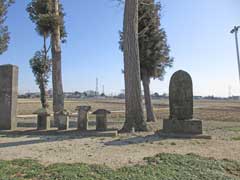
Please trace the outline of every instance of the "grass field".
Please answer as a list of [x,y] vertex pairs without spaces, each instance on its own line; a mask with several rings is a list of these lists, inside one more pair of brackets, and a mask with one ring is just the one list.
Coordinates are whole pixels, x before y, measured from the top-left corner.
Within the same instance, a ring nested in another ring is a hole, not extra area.
[[77,179],[86,180],[208,180],[235,180],[240,179],[240,163],[232,161],[222,160],[216,160],[207,158],[203,158],[192,154],[186,155],[160,154],[150,158],[144,158],[145,161],[145,165],[138,165],[130,167],[121,168],[116,170],[111,169],[105,166],[80,164],[55,164],[47,167],[39,164],[35,161],[29,160],[0,161],[0,180],[20,180],[24,179],[33,180],[56,180],[60,179],[65,180],[79,180]]

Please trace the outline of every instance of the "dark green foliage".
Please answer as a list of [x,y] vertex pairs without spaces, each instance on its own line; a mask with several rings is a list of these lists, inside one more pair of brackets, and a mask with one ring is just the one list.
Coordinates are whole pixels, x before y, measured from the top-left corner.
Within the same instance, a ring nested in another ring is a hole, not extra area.
[[51,69],[51,62],[47,55],[44,51],[37,51],[32,59],[30,59],[30,65],[32,69],[32,71],[35,77],[36,82],[39,87],[41,95],[41,103],[43,108],[47,108],[48,106],[47,100],[46,97],[46,89],[48,82],[49,77],[49,73]]
[[[141,77],[143,76],[143,72],[147,72],[147,76],[151,78],[157,78],[162,79],[165,73],[166,67],[171,67],[173,62],[173,58],[169,56],[170,49],[167,43],[167,36],[165,30],[159,26],[161,26],[160,22],[160,16],[159,14],[161,10],[161,3],[156,3],[152,0],[139,0],[139,21],[138,25],[139,37],[139,53],[140,57]],[[120,31],[120,49],[123,50],[123,35]]]
[[8,7],[15,1],[13,0],[0,0],[0,54],[3,54],[8,48],[8,46],[10,38],[8,30],[8,26],[7,26],[4,24],[7,17]]
[[131,167],[125,167],[117,170],[113,170],[107,167],[98,165],[74,164],[57,164],[46,167],[39,164],[35,161],[28,160],[0,161],[0,180],[20,180],[24,179],[47,180],[79,180],[77,179],[86,180],[236,180],[240,179],[240,163],[235,161],[217,160],[205,158],[192,154],[187,155],[165,154],[160,154],[150,158],[145,158],[146,165],[139,165]]
[[49,58],[45,59],[45,56],[43,52],[39,51],[37,51],[32,59],[30,59],[30,65],[32,69],[32,71],[36,79],[36,83],[39,85],[41,82],[45,82],[43,83],[46,84],[48,83],[49,73],[51,69],[51,62]]
[[171,67],[173,60],[169,55],[170,49],[167,43],[167,38],[165,30],[159,26],[161,26],[160,22],[160,16],[159,14],[161,10],[161,4],[159,3],[155,4],[153,0],[141,0],[139,4],[139,49],[141,64],[141,69],[143,69],[147,72],[149,77],[158,78],[163,78],[165,71],[166,67]]
[[52,33],[54,28],[58,25],[60,25],[61,28],[60,29],[62,42],[65,42],[65,39],[67,35],[66,32],[64,22],[64,18],[65,14],[63,8],[63,7],[60,3],[60,7],[59,10],[60,16],[57,17],[54,13],[53,11],[53,7],[54,5],[52,0],[33,0],[28,4],[27,11],[29,14],[30,19],[36,24],[36,31],[42,36],[49,36],[51,32]]

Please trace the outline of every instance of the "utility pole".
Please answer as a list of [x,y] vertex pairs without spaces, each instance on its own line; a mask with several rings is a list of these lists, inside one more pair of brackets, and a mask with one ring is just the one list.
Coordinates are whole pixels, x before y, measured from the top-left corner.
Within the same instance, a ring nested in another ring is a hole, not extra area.
[[232,34],[235,34],[236,47],[237,55],[238,66],[239,74],[239,82],[240,80],[240,57],[239,52],[238,37],[238,31],[240,28],[240,26],[234,26],[234,27],[231,31]]
[[98,78],[96,78],[96,84],[95,95],[98,96]]
[[102,93],[105,94],[105,88],[103,84],[102,89]]

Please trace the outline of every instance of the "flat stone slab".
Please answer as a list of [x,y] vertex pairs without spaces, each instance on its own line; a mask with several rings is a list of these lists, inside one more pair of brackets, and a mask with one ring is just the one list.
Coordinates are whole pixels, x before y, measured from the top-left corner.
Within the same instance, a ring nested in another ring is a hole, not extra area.
[[81,135],[91,137],[117,137],[118,135],[118,131],[113,130],[111,131],[97,131],[93,130],[95,131],[90,131],[80,132]]
[[189,134],[201,134],[203,133],[202,126],[202,121],[195,119],[184,120],[180,120],[164,119],[163,124],[163,131],[166,133],[172,133]]
[[166,138],[181,139],[204,139],[209,140],[213,138],[209,135],[201,134],[187,134],[175,133],[171,133],[157,132],[156,134],[160,137]]

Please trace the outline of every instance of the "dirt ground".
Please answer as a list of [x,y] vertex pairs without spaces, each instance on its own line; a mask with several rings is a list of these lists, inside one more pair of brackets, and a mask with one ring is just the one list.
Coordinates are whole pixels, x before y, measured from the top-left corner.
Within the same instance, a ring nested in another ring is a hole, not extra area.
[[[162,152],[184,154],[192,153],[207,157],[212,157],[218,159],[240,160],[240,102],[212,101],[199,101],[195,103],[195,109],[194,116],[203,120],[204,129],[204,133],[212,136],[212,139],[178,139],[164,138],[153,133],[162,127],[162,119],[168,115],[167,103],[159,104],[155,102],[155,108],[158,119],[156,123],[148,124],[152,132],[132,134],[125,134],[114,137],[86,137],[81,135],[75,131],[55,134],[53,133],[4,132],[0,132],[0,160],[25,159],[35,159],[46,165],[57,163],[79,163],[79,162],[91,164],[104,164],[110,167],[115,168],[142,163],[144,157],[150,157]],[[117,118],[110,116],[110,128],[121,128],[123,121],[121,113]],[[95,106],[101,104],[107,104],[107,108],[111,110],[111,106],[115,110],[121,110],[122,102],[101,102],[95,103]],[[24,121],[34,123],[36,120],[28,120],[24,119]],[[94,123],[92,123],[91,128],[94,128]],[[72,123],[76,120],[72,118]]]

